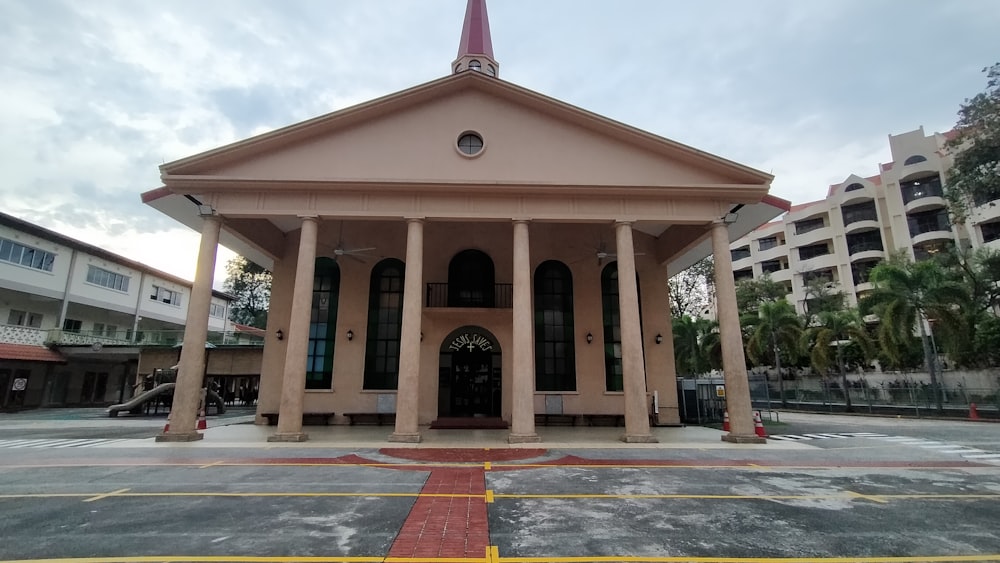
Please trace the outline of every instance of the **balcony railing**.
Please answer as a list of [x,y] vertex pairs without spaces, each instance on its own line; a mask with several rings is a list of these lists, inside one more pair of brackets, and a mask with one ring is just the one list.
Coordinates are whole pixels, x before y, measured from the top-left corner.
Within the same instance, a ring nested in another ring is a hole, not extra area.
[[480,291],[475,288],[465,288],[461,290],[450,292],[448,283],[428,283],[426,289],[426,307],[492,308],[512,308],[512,302],[513,284],[493,284],[491,293],[488,289]]
[[[44,335],[44,343],[50,345],[88,345],[99,344],[109,346],[157,346],[170,347],[179,345],[183,342],[184,330],[140,331],[133,334],[122,332],[110,336],[103,332],[79,331],[73,331],[57,329],[52,329],[45,331],[41,331]],[[216,346],[263,346],[264,340],[262,336],[236,331],[210,331],[207,335],[207,343]]]
[[849,242],[848,247],[849,255],[853,255],[858,253],[872,251],[885,251],[881,241],[866,241],[850,244]]

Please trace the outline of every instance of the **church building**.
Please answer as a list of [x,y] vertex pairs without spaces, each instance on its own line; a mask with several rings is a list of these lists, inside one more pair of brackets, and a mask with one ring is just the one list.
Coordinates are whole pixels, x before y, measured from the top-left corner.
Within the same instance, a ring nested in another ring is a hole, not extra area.
[[679,424],[667,278],[712,253],[717,267],[717,297],[731,428],[727,441],[756,441],[736,305],[729,243],[788,210],[788,202],[768,195],[771,175],[595,114],[503,80],[493,51],[485,0],[468,0],[458,53],[444,78],[160,166],[163,186],[143,194],[146,203],[202,233],[196,277],[190,302],[170,427],[161,441],[195,440],[209,305],[218,243],[224,245],[274,273],[262,365],[257,423],[266,423],[264,413],[279,414],[272,441],[304,441],[303,413],[333,413],[334,422],[348,424],[348,415],[392,413],[388,441],[417,442],[428,425],[456,419],[492,419],[509,429],[509,443],[537,442],[536,415],[615,416],[624,420],[624,442],[655,442],[650,426]]

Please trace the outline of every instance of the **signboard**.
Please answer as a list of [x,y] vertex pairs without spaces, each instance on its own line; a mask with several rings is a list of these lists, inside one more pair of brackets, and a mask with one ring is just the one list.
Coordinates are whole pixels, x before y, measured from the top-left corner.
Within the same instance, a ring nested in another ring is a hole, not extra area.
[[14,378],[12,386],[12,390],[17,391],[22,391],[26,389],[27,383],[27,378]]
[[715,386],[716,396],[719,398],[724,398],[726,397],[725,386],[723,385],[717,385]]

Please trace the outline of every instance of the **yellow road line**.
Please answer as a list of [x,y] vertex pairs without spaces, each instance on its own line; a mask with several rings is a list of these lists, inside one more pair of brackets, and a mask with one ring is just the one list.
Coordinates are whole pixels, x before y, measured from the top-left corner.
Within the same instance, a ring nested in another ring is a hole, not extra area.
[[491,462],[487,461],[488,462],[484,462],[484,470],[486,471],[490,471],[491,469]]
[[947,493],[866,495],[851,491],[830,494],[784,495],[771,494],[751,495],[733,494],[729,495],[689,494],[623,494],[601,493],[532,494],[528,493],[497,493],[490,489],[483,494],[455,493],[387,492],[228,492],[203,491],[135,492],[128,488],[106,493],[32,493],[0,494],[1,499],[84,498],[87,503],[112,497],[120,498],[169,497],[339,497],[381,497],[483,499],[490,504],[497,499],[582,499],[664,500],[681,499],[706,500],[809,500],[832,499],[863,499],[884,504],[894,500],[1000,500],[1000,493]]
[[0,563],[218,563],[226,562],[237,563],[403,563],[614,563],[622,562],[635,563],[950,563],[1000,561],[1000,554],[939,556],[846,557],[796,557],[792,558],[772,557],[753,558],[743,557],[713,557],[679,556],[664,557],[648,556],[590,556],[568,557],[500,557],[496,546],[488,546],[483,558],[384,557],[262,556],[151,556],[4,560]]
[[880,495],[866,495],[852,491],[846,491],[853,497],[863,499],[878,503],[884,504],[888,504],[888,500],[884,497]]
[[126,492],[130,490],[129,488],[123,488],[125,489],[120,489],[109,493],[97,495],[86,499],[82,502],[91,502],[103,499],[111,496],[115,496]]
[[199,469],[203,469],[215,466],[221,465],[225,463],[224,461],[217,461],[212,463],[200,466]]

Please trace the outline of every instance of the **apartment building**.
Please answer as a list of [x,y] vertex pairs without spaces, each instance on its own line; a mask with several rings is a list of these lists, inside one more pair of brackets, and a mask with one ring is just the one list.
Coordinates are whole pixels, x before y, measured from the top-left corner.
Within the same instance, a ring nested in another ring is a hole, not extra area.
[[812,280],[820,280],[827,289],[844,292],[849,305],[855,305],[871,287],[867,277],[871,269],[896,249],[903,249],[915,260],[923,260],[955,244],[965,248],[987,246],[1000,249],[1000,208],[995,201],[976,201],[967,223],[952,225],[942,190],[952,161],[943,148],[949,134],[925,134],[922,128],[888,138],[892,161],[879,165],[879,174],[867,177],[851,174],[842,183],[830,186],[824,199],[794,206],[784,216],[731,243],[734,274],[737,280],[757,278],[765,274],[788,287],[789,299],[800,313],[807,313],[812,297],[807,290]]
[[[0,212],[0,324],[0,371],[0,410],[42,406],[103,405],[129,397],[142,348],[170,348],[182,341],[191,282]],[[213,291],[209,323],[210,331],[227,334],[231,295]]]

